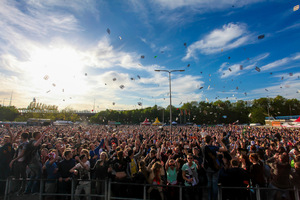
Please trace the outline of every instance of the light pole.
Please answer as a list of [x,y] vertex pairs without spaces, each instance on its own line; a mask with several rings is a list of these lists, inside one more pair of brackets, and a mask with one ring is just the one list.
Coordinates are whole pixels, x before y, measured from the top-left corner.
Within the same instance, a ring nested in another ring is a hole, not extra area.
[[170,102],[169,107],[170,105],[170,132],[172,135],[172,103],[171,88],[171,73],[174,72],[183,72],[186,70],[154,70],[157,72],[168,72],[169,74],[169,90]]

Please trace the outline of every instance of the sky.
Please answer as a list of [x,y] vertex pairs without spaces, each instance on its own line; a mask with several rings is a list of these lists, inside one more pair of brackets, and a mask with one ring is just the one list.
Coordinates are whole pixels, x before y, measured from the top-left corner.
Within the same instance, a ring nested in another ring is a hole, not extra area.
[[195,101],[213,102],[218,100],[235,102],[239,100],[247,101],[264,97],[272,98],[280,95],[288,99],[295,98],[300,100],[300,36],[300,19],[299,0],[135,0],[0,0],[0,103],[5,106],[13,105],[19,108],[26,108],[35,97],[37,102],[49,105],[57,105],[59,110],[65,109],[84,110],[95,112],[108,109],[120,110],[137,109],[156,105],[166,108],[169,104],[169,73],[154,70],[186,70],[182,72],[171,72],[172,106],[179,107],[188,102]]

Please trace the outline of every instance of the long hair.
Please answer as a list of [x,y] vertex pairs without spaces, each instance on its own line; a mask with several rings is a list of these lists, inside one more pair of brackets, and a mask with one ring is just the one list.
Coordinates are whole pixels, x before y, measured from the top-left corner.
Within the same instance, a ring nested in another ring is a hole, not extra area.
[[119,160],[123,160],[124,156],[123,155],[123,151],[121,150],[117,152],[117,157]]

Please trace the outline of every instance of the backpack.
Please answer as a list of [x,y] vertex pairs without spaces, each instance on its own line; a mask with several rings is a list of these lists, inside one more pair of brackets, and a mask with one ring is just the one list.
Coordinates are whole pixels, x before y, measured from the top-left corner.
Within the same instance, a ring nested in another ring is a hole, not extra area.
[[205,170],[209,169],[208,168],[208,167],[215,171],[221,170],[220,169],[221,167],[217,160],[217,157],[207,145],[203,147],[202,146],[203,161],[203,165]]

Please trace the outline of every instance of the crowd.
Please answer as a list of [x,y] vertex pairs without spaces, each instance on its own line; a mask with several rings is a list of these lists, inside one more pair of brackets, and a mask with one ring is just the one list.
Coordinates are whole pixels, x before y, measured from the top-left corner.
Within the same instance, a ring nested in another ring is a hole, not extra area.
[[[217,199],[219,182],[222,186],[235,187],[243,187],[244,189],[230,189],[224,190],[222,195],[223,199],[255,199],[256,193],[253,187],[267,187],[275,190],[263,190],[260,194],[263,199],[293,199],[293,195],[287,189],[300,186],[300,157],[299,153],[300,145],[299,140],[300,134],[299,129],[292,129],[242,126],[234,125],[210,127],[183,126],[173,127],[171,133],[169,127],[137,126],[108,126],[102,125],[45,127],[23,126],[11,127],[7,125],[0,128],[1,145],[0,150],[0,193],[4,193],[5,181],[8,177],[12,177],[16,180],[12,186],[10,193],[21,195],[38,193],[40,188],[38,179],[42,178],[47,179],[44,189],[46,193],[71,193],[71,180],[76,180],[75,194],[104,194],[104,180],[110,179],[115,182],[126,183],[141,183],[152,184],[147,190],[147,197],[153,199],[178,199],[179,195],[178,187],[168,187],[164,185],[181,185],[185,186],[183,191],[184,199]],[[132,198],[142,198],[143,192],[143,185],[117,184],[112,187],[112,195]],[[157,187],[161,184],[165,187]],[[77,195],[76,199],[81,199]]]

